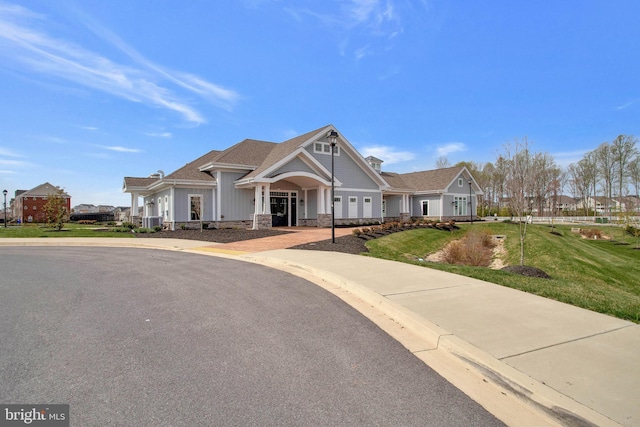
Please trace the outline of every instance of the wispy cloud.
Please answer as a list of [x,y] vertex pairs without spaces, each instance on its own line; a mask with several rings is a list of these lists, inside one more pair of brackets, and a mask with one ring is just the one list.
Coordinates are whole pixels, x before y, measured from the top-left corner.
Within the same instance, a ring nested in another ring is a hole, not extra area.
[[95,23],[88,17],[82,20],[90,30],[128,55],[133,64],[120,64],[98,53],[86,49],[71,41],[52,37],[46,30],[46,17],[36,14],[21,6],[0,4],[0,51],[0,55],[4,56],[15,66],[33,71],[39,74],[62,79],[135,102],[147,103],[152,106],[164,108],[179,113],[187,120],[199,124],[206,121],[198,110],[176,93],[176,86],[198,96],[223,108],[230,109],[239,99],[239,95],[234,91],[207,81],[193,74],[168,70],[148,60],[113,33]]
[[384,164],[394,164],[412,160],[415,158],[415,154],[407,151],[397,151],[395,147],[375,145],[373,146],[366,146],[361,148],[360,150],[364,157],[373,156],[383,160]]
[[13,157],[23,157],[23,156],[11,150],[1,147],[0,148],[0,156]]
[[442,145],[437,146],[436,149],[437,154],[439,157],[448,155],[453,153],[466,151],[467,149],[464,143],[457,142],[453,142]]
[[[322,6],[306,7],[291,6],[283,8],[295,21],[302,22],[309,17],[316,21],[319,25],[332,31],[340,38],[337,45],[339,53],[344,56],[351,56],[356,60],[390,49],[390,42],[403,32],[401,16],[394,0],[348,0],[337,2],[323,2]],[[352,43],[359,47],[349,47]],[[320,7],[325,7],[321,11]]]
[[633,100],[628,102],[624,104],[620,105],[616,107],[616,110],[623,110],[628,108],[637,103],[640,99],[635,99]]
[[564,168],[573,163],[576,163],[583,159],[587,152],[591,151],[591,149],[585,149],[581,150],[577,150],[568,152],[561,152],[551,153],[557,165]]
[[0,159],[0,166],[11,167],[28,167],[34,165],[30,162],[26,161],[14,160]]
[[145,133],[145,135],[150,137],[165,138],[172,138],[172,133],[168,132],[159,132],[155,133]]
[[119,146],[99,146],[102,148],[112,151],[127,153],[137,153],[142,151],[139,149],[130,148]]

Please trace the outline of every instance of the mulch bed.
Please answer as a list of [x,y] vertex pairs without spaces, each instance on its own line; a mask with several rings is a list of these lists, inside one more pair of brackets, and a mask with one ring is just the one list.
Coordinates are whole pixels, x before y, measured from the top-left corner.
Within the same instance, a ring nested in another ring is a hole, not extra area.
[[[173,231],[165,230],[153,233],[143,233],[135,235],[141,238],[170,238],[196,240],[220,243],[229,243],[291,233],[290,231],[284,231],[276,229],[258,230],[244,229],[238,228],[236,229],[221,229],[187,230],[178,229]],[[336,238],[333,244],[330,239],[322,241],[299,245],[290,247],[290,249],[319,250],[355,254],[359,254],[363,252],[368,252],[364,239],[349,235]]]
[[349,235],[335,238],[335,243],[332,243],[331,239],[305,244],[294,246],[288,249],[317,250],[335,252],[339,252],[353,254],[359,254],[364,252],[368,252],[368,248],[365,246],[366,240],[353,236]]
[[274,229],[258,230],[236,228],[232,229],[210,229],[198,230],[180,229],[172,231],[170,230],[165,230],[153,233],[140,233],[135,236],[142,238],[167,238],[184,239],[222,243],[229,243],[285,234],[289,234],[291,232]]
[[[171,238],[195,240],[222,243],[228,243],[286,234],[291,232],[274,229],[260,230],[243,229],[239,228],[235,229],[218,229],[192,230],[183,230],[181,229],[172,231],[166,230],[153,233],[136,234],[137,237],[146,238]],[[369,251],[365,245],[368,239],[373,237],[349,235],[335,238],[335,243],[331,243],[331,239],[316,242],[293,246],[288,249],[316,250],[354,254],[358,254]],[[503,270],[516,274],[520,274],[525,276],[543,278],[551,278],[546,272],[534,267],[517,265],[513,266],[504,267]]]

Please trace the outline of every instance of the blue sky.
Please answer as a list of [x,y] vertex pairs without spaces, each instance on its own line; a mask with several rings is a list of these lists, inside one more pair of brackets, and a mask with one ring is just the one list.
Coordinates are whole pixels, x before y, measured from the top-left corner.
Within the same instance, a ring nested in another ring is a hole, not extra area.
[[331,123],[365,156],[371,154],[384,160],[384,170],[399,172],[433,169],[439,156],[445,156],[453,164],[459,161],[494,162],[506,143],[527,137],[534,151],[551,153],[561,166],[579,160],[584,153],[621,134],[640,135],[640,1],[518,1],[346,0],[342,1],[278,0],[199,1],[145,0],[108,2],[101,0],[32,0],[17,2],[0,0],[0,186],[12,195],[16,189],[30,189],[46,181],[64,188],[72,197],[72,206],[82,203],[129,205],[130,197],[122,193],[123,176],[146,176],[160,169],[168,173],[212,149],[223,149],[246,138],[279,142]]

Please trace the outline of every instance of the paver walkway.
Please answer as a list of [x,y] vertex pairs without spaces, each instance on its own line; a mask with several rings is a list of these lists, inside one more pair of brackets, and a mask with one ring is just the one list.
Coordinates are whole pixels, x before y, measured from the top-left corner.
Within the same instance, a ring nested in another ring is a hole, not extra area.
[[[331,228],[303,227],[279,227],[278,230],[289,231],[289,233],[256,239],[235,242],[222,244],[208,245],[204,245],[208,251],[232,254],[237,254],[259,252],[281,249],[285,249],[293,246],[331,239]],[[352,234],[352,228],[335,228],[335,238]]]

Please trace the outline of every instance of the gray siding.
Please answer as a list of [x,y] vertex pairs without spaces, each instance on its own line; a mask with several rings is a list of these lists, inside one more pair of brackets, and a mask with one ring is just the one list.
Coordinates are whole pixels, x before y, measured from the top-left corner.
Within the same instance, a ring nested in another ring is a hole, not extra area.
[[225,221],[236,220],[249,220],[253,219],[253,215],[255,208],[255,191],[251,189],[237,189],[234,182],[246,173],[232,173],[222,172],[220,178],[220,182],[218,182],[218,191],[220,191],[221,199],[220,205],[221,220]]
[[[334,195],[342,197],[342,206],[341,217],[344,221],[349,219],[349,197],[357,197],[357,219],[377,219],[381,218],[382,200],[382,194],[379,192],[368,192],[346,191],[342,191],[336,190]],[[366,218],[364,216],[364,198],[369,196],[372,200],[372,205],[371,216]],[[335,215],[338,215],[337,211]]]
[[202,218],[203,221],[209,221],[213,220],[213,189],[191,188],[175,188],[174,193],[175,199],[172,206],[176,209],[173,217],[175,222],[185,222],[190,220],[190,206],[189,195],[203,195]]
[[281,174],[289,172],[307,172],[315,174],[315,172],[304,162],[300,158],[296,158],[291,161],[280,168],[273,173],[268,176],[271,177],[276,177]]
[[386,203],[386,217],[397,217],[401,214],[400,209],[402,197],[393,195],[385,197]]
[[411,216],[422,216],[422,201],[428,201],[429,205],[429,217],[438,217],[443,215],[442,210],[442,206],[439,195],[435,196],[413,196],[411,203]]
[[301,188],[297,185],[289,181],[283,180],[274,183],[270,185],[270,191],[295,191],[299,192]]
[[[305,200],[304,198],[307,211],[307,218],[313,219],[317,218],[318,211],[317,206],[317,190],[313,189],[307,191],[307,197]],[[300,197],[304,197],[304,192],[299,196]],[[299,216],[302,218],[304,215]]]
[[468,180],[467,180],[463,178],[462,186],[458,186],[458,179],[456,178],[451,185],[447,188],[446,192],[451,193],[466,195],[468,196],[469,194],[469,187]]
[[[362,168],[350,157],[342,149],[339,156],[334,156],[334,172],[336,179],[342,182],[342,187],[364,189],[380,189],[377,183],[364,172]],[[310,155],[319,161],[327,170],[331,170],[331,154],[313,153],[314,147],[312,143],[307,149]]]

